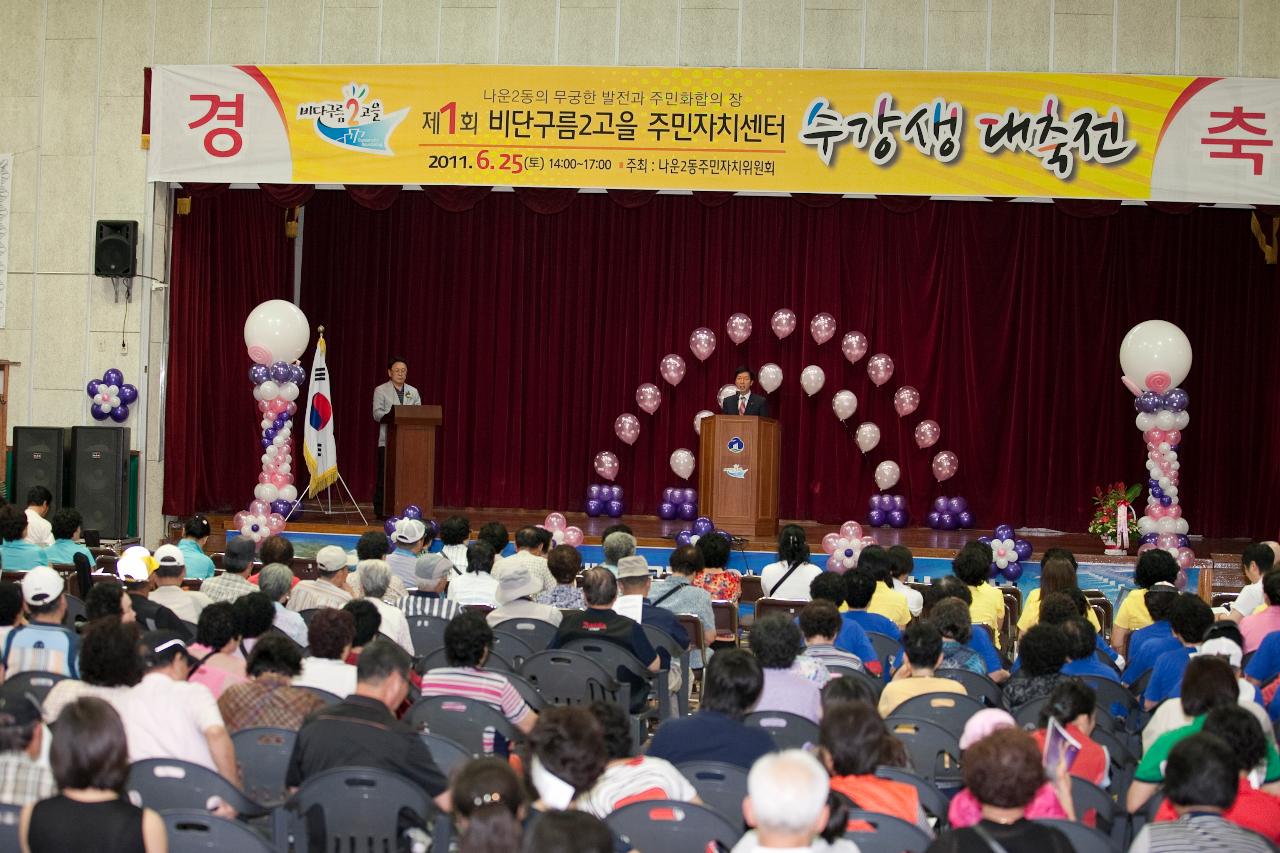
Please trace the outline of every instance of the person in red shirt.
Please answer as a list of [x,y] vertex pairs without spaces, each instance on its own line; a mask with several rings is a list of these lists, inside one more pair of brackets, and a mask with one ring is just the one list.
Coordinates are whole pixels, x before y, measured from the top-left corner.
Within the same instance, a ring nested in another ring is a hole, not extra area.
[[[1260,723],[1254,715],[1236,703],[1211,710],[1204,721],[1202,732],[1215,735],[1227,743],[1236,759],[1239,777],[1236,801],[1223,815],[1226,820],[1264,836],[1274,843],[1280,843],[1280,797],[1255,789],[1248,778],[1251,771],[1263,762],[1267,749],[1267,740]],[[1178,820],[1178,815],[1167,799],[1161,806],[1156,817],[1157,822]]]
[[1043,754],[1049,718],[1056,719],[1069,735],[1081,744],[1081,748],[1070,768],[1070,775],[1086,780],[1101,787],[1106,787],[1108,780],[1109,757],[1105,749],[1090,738],[1096,722],[1096,694],[1094,690],[1081,682],[1070,680],[1061,683],[1053,690],[1040,714],[1039,728],[1032,734]]

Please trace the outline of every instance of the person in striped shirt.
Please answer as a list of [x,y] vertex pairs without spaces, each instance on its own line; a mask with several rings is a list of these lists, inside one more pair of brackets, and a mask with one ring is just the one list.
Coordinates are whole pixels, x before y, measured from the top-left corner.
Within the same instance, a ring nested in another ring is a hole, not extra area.
[[799,615],[799,626],[804,637],[805,649],[802,656],[815,660],[826,666],[836,666],[861,671],[866,671],[862,661],[857,655],[838,649],[834,645],[834,640],[839,635],[842,625],[842,618],[835,605],[828,601],[816,599],[804,608]]
[[662,758],[634,754],[629,720],[620,707],[613,703],[595,702],[588,708],[602,726],[608,759],[605,769],[591,789],[577,799],[577,808],[603,819],[615,810],[632,803],[650,800],[667,800],[696,803],[701,802],[693,785],[674,765]]
[[[493,641],[493,632],[482,614],[464,611],[452,619],[444,632],[444,649],[449,666],[429,670],[422,678],[421,697],[453,696],[487,704],[504,715],[510,724],[527,735],[537,722],[537,715],[525,702],[517,690],[500,672],[482,669]],[[493,729],[487,729],[484,738],[485,753],[505,754],[506,743]]]

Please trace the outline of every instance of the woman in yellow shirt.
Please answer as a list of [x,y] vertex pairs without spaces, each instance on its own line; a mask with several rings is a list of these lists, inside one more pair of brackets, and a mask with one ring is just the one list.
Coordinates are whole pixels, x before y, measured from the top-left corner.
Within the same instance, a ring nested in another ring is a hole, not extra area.
[[970,608],[971,619],[976,624],[985,624],[991,628],[999,647],[1000,629],[1005,613],[1005,604],[1003,594],[999,589],[988,583],[989,570],[992,559],[991,546],[973,540],[964,545],[953,561],[953,574],[965,583],[970,589],[973,599]]
[[[1056,592],[1069,592],[1078,589],[1077,570],[1077,563],[1070,551],[1062,548],[1052,548],[1046,551],[1041,561],[1041,578],[1040,587],[1031,591],[1026,598],[1021,616],[1018,621],[1017,625],[1020,635],[1039,622],[1040,606],[1043,597]],[[1101,632],[1101,626],[1091,606],[1085,614],[1097,632]]]
[[857,569],[870,575],[876,582],[873,594],[867,608],[868,612],[879,614],[893,621],[901,631],[912,619],[906,598],[902,593],[893,588],[892,571],[894,564],[888,551],[878,546],[869,546],[860,552]]
[[1138,588],[1130,591],[1122,601],[1116,614],[1112,630],[1111,645],[1118,653],[1125,654],[1129,633],[1153,624],[1145,602],[1146,593],[1155,584],[1161,582],[1176,584],[1179,568],[1174,557],[1163,549],[1155,548],[1140,555],[1135,568],[1134,581]]

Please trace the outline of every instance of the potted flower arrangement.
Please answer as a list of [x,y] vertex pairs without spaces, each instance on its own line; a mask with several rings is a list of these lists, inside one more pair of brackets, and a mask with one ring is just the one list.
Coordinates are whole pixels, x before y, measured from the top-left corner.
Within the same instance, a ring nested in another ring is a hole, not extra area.
[[1138,537],[1137,514],[1131,505],[1141,492],[1141,484],[1126,487],[1122,481],[1104,486],[1095,487],[1093,502],[1095,506],[1094,515],[1087,529],[1091,533],[1101,537],[1104,545],[1104,553],[1108,555],[1123,555],[1127,552],[1129,536]]

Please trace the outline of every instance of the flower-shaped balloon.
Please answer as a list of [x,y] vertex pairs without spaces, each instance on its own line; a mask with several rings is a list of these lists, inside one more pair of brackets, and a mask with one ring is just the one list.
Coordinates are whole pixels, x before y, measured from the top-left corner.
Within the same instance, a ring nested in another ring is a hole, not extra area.
[[100,421],[109,419],[122,424],[129,416],[129,405],[137,400],[138,392],[135,386],[125,383],[122,372],[114,367],[104,372],[103,378],[90,380],[85,389],[91,398],[90,413],[93,418]]
[[993,554],[993,561],[997,567],[1002,570],[1011,564],[1017,562],[1018,558],[1014,539],[993,539],[990,543]]

